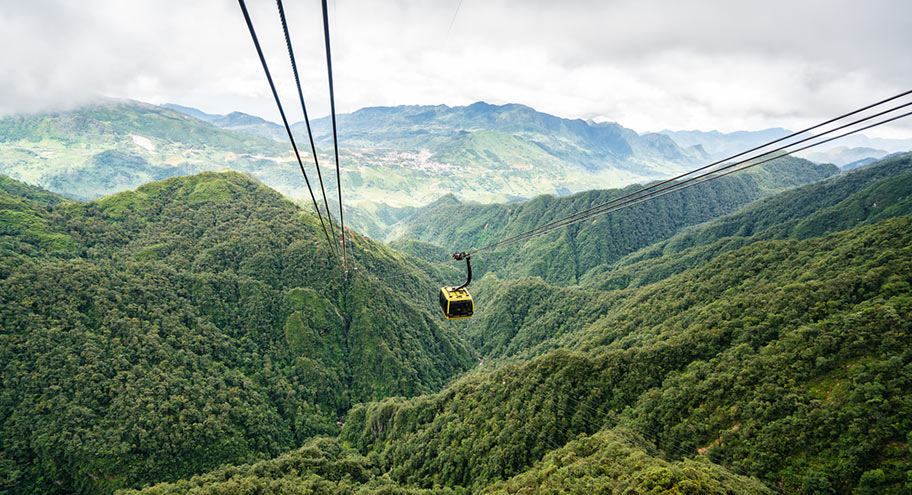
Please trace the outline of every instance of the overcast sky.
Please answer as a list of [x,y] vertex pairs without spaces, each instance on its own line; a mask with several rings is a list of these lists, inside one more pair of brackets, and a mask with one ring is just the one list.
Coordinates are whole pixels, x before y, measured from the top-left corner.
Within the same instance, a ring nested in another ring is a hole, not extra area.
[[[640,131],[668,129],[730,130],[804,126],[912,87],[912,2],[905,0],[676,1],[438,0],[329,0],[337,108],[342,113],[373,105],[426,104],[464,105],[480,100],[495,103],[519,102],[558,116],[617,122]],[[231,0],[0,0],[0,114],[75,105],[97,95],[132,98],[153,103],[179,102],[214,114],[240,110],[278,121],[278,115],[237,3]],[[329,113],[319,0],[284,0],[309,110],[314,117]],[[274,0],[248,0],[248,6],[292,121],[301,117]],[[912,122],[905,122],[882,135],[911,137]]]

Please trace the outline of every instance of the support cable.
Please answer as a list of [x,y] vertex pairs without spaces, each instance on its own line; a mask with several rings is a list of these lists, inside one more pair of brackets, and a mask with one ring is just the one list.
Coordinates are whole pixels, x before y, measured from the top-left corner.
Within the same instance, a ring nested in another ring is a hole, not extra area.
[[[644,187],[633,192],[537,227],[472,252],[472,254],[491,250],[531,238],[558,228],[576,223],[577,219],[582,220],[598,214],[605,213],[609,207],[627,204],[652,194],[674,188],[680,189],[680,186],[718,172],[736,167],[745,163],[781,152],[785,153],[774,157],[784,156],[860,131],[857,130],[795,150],[784,152],[790,147],[819,138],[831,133],[909,106],[912,101],[878,113],[780,147],[770,151],[726,165],[679,182],[673,182],[679,179],[732,159],[769,146],[805,131],[801,131],[752,149],[652,185]],[[912,92],[911,91],[863,108],[809,128],[814,129],[908,94]],[[864,128],[866,129],[901,118],[902,116],[886,120]]]
[[326,238],[331,247],[331,251],[336,254],[335,250],[324,221],[318,206],[297,147],[270,72],[266,61],[244,0],[237,0],[240,6],[266,76],[287,133],[306,184]]
[[331,115],[336,173],[337,179],[337,187],[339,203],[340,229],[342,252],[342,265],[347,277],[347,270],[345,270],[346,255],[345,232],[342,199],[338,144],[337,126],[334,99],[334,92],[332,70],[332,62],[327,4],[326,0],[322,0],[322,8],[328,79],[331,110]]
[[327,218],[329,223],[334,245],[338,243],[326,194],[314,141],[312,130],[303,96],[303,94],[289,32],[284,11],[282,0],[276,0],[287,47],[301,105],[314,161],[317,173]]

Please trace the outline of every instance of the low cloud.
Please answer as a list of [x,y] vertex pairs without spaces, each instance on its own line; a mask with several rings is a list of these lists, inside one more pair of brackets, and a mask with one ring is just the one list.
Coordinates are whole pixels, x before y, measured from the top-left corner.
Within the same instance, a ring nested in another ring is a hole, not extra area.
[[[457,2],[332,0],[330,4],[338,110],[351,111],[364,106],[410,104],[467,104],[481,99],[494,103],[519,102],[559,116],[616,121],[639,130],[680,129],[754,129],[774,126],[797,127],[901,91],[912,78],[912,60],[906,52],[912,41],[906,22],[912,15],[912,3],[901,1],[831,1],[746,3],[725,1],[680,2],[602,1],[559,2],[463,0],[451,29]],[[239,110],[277,120],[277,113],[236,2],[221,0],[191,2],[168,0],[120,2],[116,0],[0,2],[0,101],[0,113],[35,111],[72,105],[98,95],[133,98],[156,103],[177,102],[220,113]],[[329,113],[319,1],[285,3],[309,109],[314,116]],[[273,1],[247,0],[291,119],[302,118],[294,109],[296,94]],[[909,135],[910,123],[892,132]]]

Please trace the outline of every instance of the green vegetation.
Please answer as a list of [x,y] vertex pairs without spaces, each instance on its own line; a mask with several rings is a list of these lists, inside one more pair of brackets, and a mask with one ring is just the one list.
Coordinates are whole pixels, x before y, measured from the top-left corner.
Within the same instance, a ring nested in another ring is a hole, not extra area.
[[[481,103],[467,107],[404,107],[363,110],[339,117],[342,141],[341,169],[347,205],[368,210],[366,214],[351,214],[352,225],[368,235],[383,237],[373,225],[370,210],[419,206],[432,202],[445,191],[471,201],[506,202],[552,192],[561,194],[652,179],[694,164],[703,154],[677,147],[669,138],[658,135],[639,135],[616,124],[597,124],[556,118],[519,105],[492,106]],[[75,199],[90,200],[137,187],[154,180],[228,168],[249,174],[296,200],[310,201],[283,129],[255,117],[236,113],[223,116],[207,115],[185,107],[151,105],[133,101],[104,100],[65,112],[0,117],[0,173]],[[322,118],[315,123],[324,177],[334,177],[331,139],[327,140],[327,124]],[[309,175],[316,176],[306,145],[302,157]],[[300,143],[308,142],[301,124],[294,126]],[[335,196],[336,180],[327,180],[327,194]]]
[[759,240],[778,239],[804,239],[901,215],[912,214],[912,197],[908,194],[912,186],[912,153],[886,159],[875,165],[845,173],[827,180],[801,187],[757,202],[736,213],[693,228],[627,256],[615,263],[605,264],[590,271],[582,280],[583,285],[607,288],[620,288],[653,282],[706,262],[716,256]]
[[[138,494],[367,493],[551,493],[764,494],[768,493],[903,494],[912,490],[912,233],[910,156],[903,156],[761,200],[723,218],[712,217],[739,208],[738,194],[759,196],[832,169],[794,160],[777,164],[795,175],[760,171],[639,211],[640,217],[656,219],[658,233],[635,229],[640,218],[601,221],[540,239],[517,251],[478,256],[477,317],[445,326],[433,303],[436,287],[463,274],[425,261],[448,253],[423,240],[396,243],[416,259],[352,233],[353,272],[347,281],[338,270],[315,219],[242,174],[205,174],[159,182],[87,204],[41,204],[23,196],[42,194],[15,183],[7,186],[41,223],[33,228],[68,238],[68,250],[21,242],[16,231],[3,238],[13,256],[4,258],[0,292],[0,360],[4,385],[0,394],[0,489],[12,493],[62,492]],[[440,237],[471,232],[480,240],[545,218],[551,204],[589,205],[579,195],[498,207],[466,206],[445,197],[436,208],[473,211],[441,229],[432,213],[422,230]],[[525,248],[549,254],[546,266],[523,267]],[[551,280],[528,276],[534,269],[562,275]]]
[[113,489],[184,477],[212,469],[227,462],[244,462],[285,452],[317,434],[335,434],[338,420],[354,403],[395,395],[410,396],[435,390],[472,363],[471,352],[443,326],[432,307],[416,304],[437,283],[406,257],[352,233],[351,253],[357,266],[412,281],[412,291],[391,290],[388,284],[355,272],[345,281],[315,219],[256,181],[236,173],[207,173],[155,183],[86,204],[70,203],[4,178],[2,185],[17,194],[2,204],[4,215],[24,212],[19,223],[4,222],[0,238],[5,255],[0,263],[0,363],[4,384],[0,393],[1,490],[11,493],[108,493]]
[[[577,283],[592,269],[599,265],[612,263],[624,256],[675,234],[685,228],[734,211],[751,201],[794,186],[820,180],[838,172],[835,166],[814,164],[804,160],[786,157],[748,171],[703,184],[607,215],[519,244],[500,249],[476,260],[478,275],[491,270],[502,277],[537,276],[550,283],[565,284]],[[417,239],[453,249],[480,248],[551,221],[631,193],[642,186],[632,186],[618,190],[590,191],[563,198],[543,196],[524,203],[501,205],[460,204],[452,198],[429,205],[401,221],[390,236],[395,239]]]

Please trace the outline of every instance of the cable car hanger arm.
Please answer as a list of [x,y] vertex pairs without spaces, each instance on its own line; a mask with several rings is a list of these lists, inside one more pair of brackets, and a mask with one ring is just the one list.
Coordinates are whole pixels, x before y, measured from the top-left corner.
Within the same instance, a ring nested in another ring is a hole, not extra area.
[[470,261],[471,255],[465,252],[461,252],[453,254],[453,258],[458,261],[464,259],[465,259],[467,266],[467,281],[463,284],[454,290],[459,290],[464,288],[468,286],[471,282],[472,278],[472,273]]

